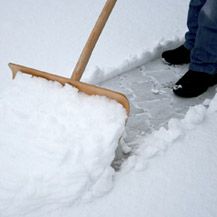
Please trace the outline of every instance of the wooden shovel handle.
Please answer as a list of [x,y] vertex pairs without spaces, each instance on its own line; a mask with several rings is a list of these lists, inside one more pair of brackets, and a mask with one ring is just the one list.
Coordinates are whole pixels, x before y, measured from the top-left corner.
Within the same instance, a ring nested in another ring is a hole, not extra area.
[[84,71],[89,60],[93,50],[105,25],[114,7],[117,0],[107,0],[103,9],[87,41],[84,47],[77,63],[72,74],[71,79],[71,80],[78,81],[80,80]]

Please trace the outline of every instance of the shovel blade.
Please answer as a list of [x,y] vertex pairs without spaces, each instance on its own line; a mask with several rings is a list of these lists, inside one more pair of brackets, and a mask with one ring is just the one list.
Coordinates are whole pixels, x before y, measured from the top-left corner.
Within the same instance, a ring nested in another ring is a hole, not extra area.
[[58,82],[62,84],[63,85],[67,84],[71,85],[76,88],[80,91],[85,93],[89,95],[97,95],[104,96],[116,101],[122,105],[125,109],[128,115],[130,111],[130,106],[129,102],[127,98],[124,94],[108,89],[97,86],[90,84],[78,81],[74,81],[71,79],[61,76],[31,68],[25,66],[12,63],[9,63],[9,66],[12,72],[13,80],[16,76],[17,72],[19,72],[30,75],[36,77],[40,77],[49,80]]

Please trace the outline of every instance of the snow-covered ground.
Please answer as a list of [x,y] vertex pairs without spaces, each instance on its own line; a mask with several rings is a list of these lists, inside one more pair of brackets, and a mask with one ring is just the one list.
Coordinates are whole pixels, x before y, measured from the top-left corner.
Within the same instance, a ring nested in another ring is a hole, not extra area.
[[[40,69],[46,71],[67,76],[70,76],[72,70],[77,60],[87,38],[101,10],[105,1],[99,0],[90,1],[82,0],[74,0],[73,2],[69,0],[58,1],[48,0],[11,0],[5,1],[1,0],[0,17],[1,26],[0,55],[1,74],[6,74],[8,70],[7,65],[8,62],[15,62]],[[84,79],[92,82],[96,82],[134,67],[136,63],[141,65],[147,59],[143,56],[146,51],[152,52],[157,45],[166,41],[173,41],[183,37],[183,31],[186,31],[185,21],[187,10],[188,0],[180,1],[167,0],[160,2],[157,0],[148,1],[138,0],[135,5],[131,0],[118,0],[113,11],[94,51],[87,69],[84,75]]]
[[125,134],[119,143],[119,152],[114,153],[124,129],[126,114],[120,105],[103,97],[88,96],[78,93],[76,89],[69,86],[63,87],[55,83],[20,75],[12,82],[7,63],[13,61],[33,67],[63,75],[69,76],[85,40],[104,2],[97,0],[93,2],[81,1],[54,1],[10,0],[2,2],[0,13],[0,31],[1,35],[0,46],[0,211],[0,217],[10,216],[17,217],[27,216],[32,217],[40,216],[59,217],[113,216],[122,217],[157,217],[161,216],[174,217],[205,217],[217,216],[217,177],[216,173],[217,163],[217,98],[215,87],[196,99],[179,99],[172,94],[171,86],[187,69],[187,65],[176,67],[163,64],[159,58],[161,51],[181,44],[184,36],[188,1],[157,0],[149,1],[139,0],[133,3],[129,0],[118,1],[116,6],[102,35],[85,73],[84,80],[126,93],[131,105],[131,112],[125,130]]

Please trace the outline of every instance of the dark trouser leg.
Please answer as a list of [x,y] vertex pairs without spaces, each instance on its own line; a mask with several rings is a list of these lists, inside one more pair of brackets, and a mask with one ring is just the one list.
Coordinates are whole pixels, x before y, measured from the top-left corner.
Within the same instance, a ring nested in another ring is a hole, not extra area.
[[193,49],[192,48],[191,54],[191,58],[190,69],[194,71],[204,72],[206,73],[213,74],[217,73],[217,0],[206,0],[205,4],[204,5],[201,9],[198,18],[198,24],[196,36]]
[[186,34],[185,36],[185,40],[186,40],[184,45],[187,49],[191,50],[194,46],[196,36],[198,28],[198,20],[199,14],[206,1],[207,0],[191,0],[190,2],[188,14],[187,25],[189,30]]

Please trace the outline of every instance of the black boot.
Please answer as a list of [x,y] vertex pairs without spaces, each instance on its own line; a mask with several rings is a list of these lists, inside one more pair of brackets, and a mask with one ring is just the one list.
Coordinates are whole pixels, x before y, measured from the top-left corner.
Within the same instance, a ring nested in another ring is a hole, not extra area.
[[196,97],[200,95],[206,91],[209,87],[214,85],[217,84],[217,74],[215,75],[211,75],[207,73],[201,72],[197,72],[190,70],[178,81],[177,82],[173,88],[173,92],[178,96],[188,98],[192,97]]
[[182,46],[179,47],[175,49],[166,51],[162,53],[162,56],[163,60],[169,64],[176,65],[180,65],[190,63],[190,50],[189,50],[182,45]]

